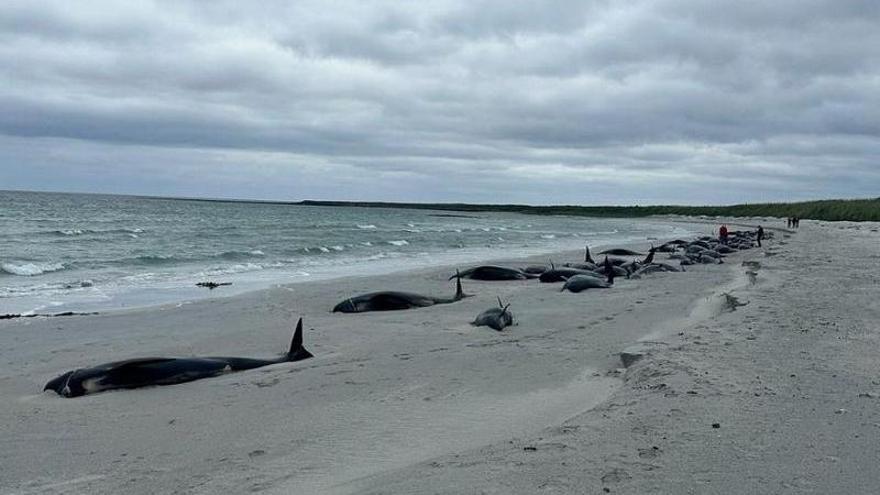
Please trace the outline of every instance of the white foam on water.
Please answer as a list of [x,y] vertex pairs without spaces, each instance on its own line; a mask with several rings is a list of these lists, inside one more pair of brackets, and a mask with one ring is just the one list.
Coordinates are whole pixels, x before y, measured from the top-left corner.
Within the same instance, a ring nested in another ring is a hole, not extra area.
[[51,272],[62,270],[66,267],[61,263],[23,263],[19,264],[11,263],[0,264],[0,270],[9,274],[21,276],[35,276]]

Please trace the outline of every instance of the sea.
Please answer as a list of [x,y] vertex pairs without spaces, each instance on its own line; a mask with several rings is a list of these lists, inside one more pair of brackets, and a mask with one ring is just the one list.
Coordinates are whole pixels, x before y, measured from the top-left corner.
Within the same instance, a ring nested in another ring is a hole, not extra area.
[[[386,208],[309,206],[283,203],[173,199],[110,195],[0,191],[0,315],[86,311],[108,311],[188,301],[209,297],[220,297],[277,285],[392,272],[439,265],[476,263],[482,260],[528,256],[582,248],[585,244],[598,247],[693,235],[693,226],[666,220],[642,219],[605,219],[570,216],[534,216],[510,213],[459,212]],[[211,291],[194,284],[207,281],[232,283]]]

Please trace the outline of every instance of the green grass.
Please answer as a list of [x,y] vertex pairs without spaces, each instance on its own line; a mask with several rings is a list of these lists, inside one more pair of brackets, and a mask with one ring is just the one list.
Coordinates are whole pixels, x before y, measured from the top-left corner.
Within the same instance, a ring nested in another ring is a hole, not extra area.
[[641,217],[653,215],[671,215],[737,217],[763,216],[784,218],[794,216],[804,219],[835,221],[880,221],[880,197],[875,199],[825,200],[791,203],[746,204],[726,206],[585,206],[562,205],[558,206],[498,205],[489,205],[454,203],[430,204],[426,203],[353,202],[331,201],[303,201],[297,204],[320,206],[343,206],[424,209],[466,212],[511,212],[541,215],[567,215],[605,217]]

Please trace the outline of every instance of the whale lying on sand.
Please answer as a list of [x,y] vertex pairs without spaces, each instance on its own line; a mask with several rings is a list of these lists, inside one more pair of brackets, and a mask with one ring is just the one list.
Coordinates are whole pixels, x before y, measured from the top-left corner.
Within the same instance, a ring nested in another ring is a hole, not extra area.
[[608,249],[600,252],[597,254],[604,255],[627,256],[640,256],[644,254],[627,249],[619,248],[614,248],[612,249]]
[[457,302],[469,296],[463,293],[460,278],[456,282],[456,294],[451,298],[440,298],[405,292],[393,291],[384,291],[365,294],[346,299],[339,303],[333,308],[332,312],[357,313],[375,311],[386,311],[401,310],[432,306],[436,304],[447,304]]
[[568,278],[578,275],[584,275],[589,276],[602,277],[593,271],[592,271],[566,267],[556,268],[555,267],[543,273],[539,276],[539,280],[544,283],[552,283],[565,281]]
[[302,320],[300,317],[293,335],[290,347],[287,353],[275,359],[260,359],[236,357],[194,357],[180,358],[154,357],[140,358],[108,363],[88,368],[82,368],[67,372],[51,380],[45,385],[44,390],[52,390],[64,397],[70,398],[115,389],[130,389],[151,386],[177,384],[215,376],[229,372],[242,371],[279,363],[300,361],[314,356],[302,346]]
[[498,331],[504,330],[502,329],[513,324],[513,315],[508,311],[509,305],[503,305],[499,297],[498,302],[500,306],[487,309],[479,314],[471,324],[475,326],[488,326]]
[[512,268],[490,265],[484,265],[467,269],[452,276],[449,279],[465,277],[475,280],[493,281],[516,280],[523,280],[538,277],[534,274],[528,273],[522,270],[516,268]]
[[571,292],[576,293],[593,288],[608,288],[612,287],[612,284],[599,278],[585,275],[575,275],[567,280],[560,291],[568,290]]

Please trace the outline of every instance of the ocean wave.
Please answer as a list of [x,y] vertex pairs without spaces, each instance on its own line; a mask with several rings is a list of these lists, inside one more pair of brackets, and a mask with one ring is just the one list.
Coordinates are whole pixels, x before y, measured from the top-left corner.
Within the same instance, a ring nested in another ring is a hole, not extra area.
[[120,279],[129,282],[141,282],[152,281],[158,278],[159,274],[151,272],[147,272],[143,273],[137,273],[125,276]]
[[245,263],[219,267],[215,267],[211,268],[206,271],[198,273],[196,276],[228,275],[233,274],[250,272],[264,270],[268,268],[279,268],[285,266],[283,263],[278,262],[274,263],[263,264],[259,263]]
[[232,260],[241,260],[250,258],[255,257],[262,257],[266,254],[261,250],[254,249],[256,250],[232,250],[223,252],[216,256],[223,259]]
[[66,266],[62,263],[23,263],[19,264],[11,263],[0,264],[0,271],[11,275],[24,276],[35,276],[47,273],[63,270]]
[[66,237],[72,236],[91,235],[122,234],[130,236],[134,234],[140,234],[145,232],[144,229],[138,228],[126,228],[101,230],[89,229],[72,228],[68,229],[61,229],[49,231],[45,231],[39,234],[46,235],[46,234],[50,235]]
[[409,245],[409,242],[405,240],[393,240],[391,241],[387,241],[388,244],[400,247],[400,246],[404,246]]
[[547,234],[539,236],[544,239],[555,239],[556,237],[556,235],[550,234]]
[[40,283],[32,285],[5,287],[0,287],[0,299],[7,298],[25,297],[37,295],[48,296],[62,296],[78,290],[93,288],[95,284],[92,280],[86,279],[73,282],[62,282]]
[[183,260],[181,260],[173,256],[159,255],[143,255],[127,260],[121,260],[119,264],[126,264],[130,262],[134,264],[149,265],[162,265],[175,263]]
[[365,262],[383,260],[389,258],[398,258],[405,255],[399,252],[395,252],[382,252],[371,255],[366,257],[361,260]]
[[369,230],[378,228],[375,226],[377,225],[369,224],[359,224],[356,226],[360,229]]

